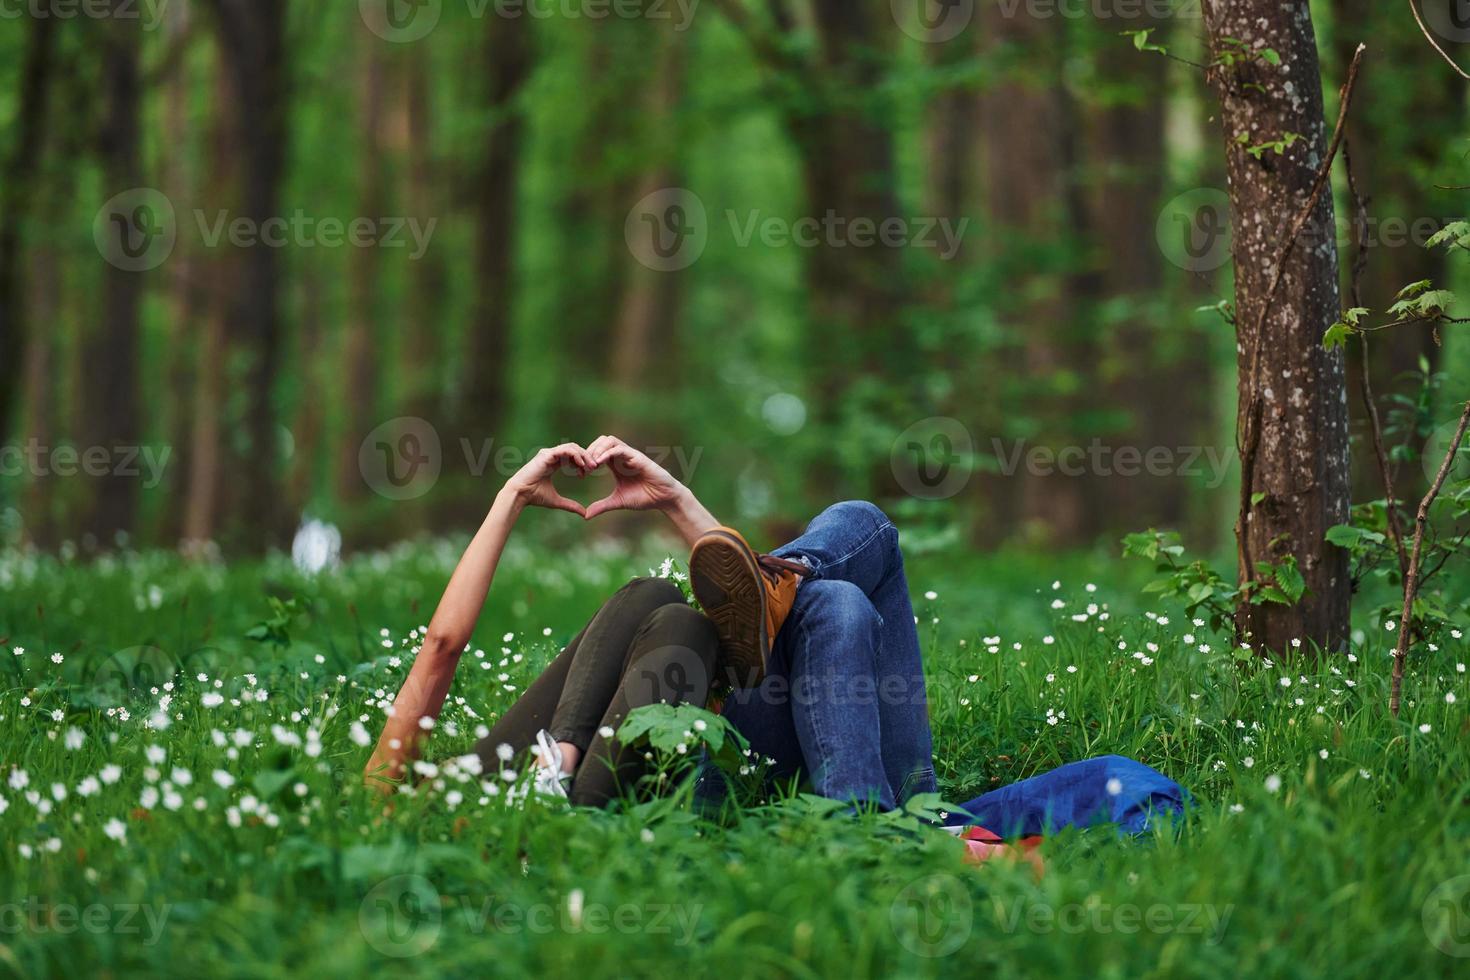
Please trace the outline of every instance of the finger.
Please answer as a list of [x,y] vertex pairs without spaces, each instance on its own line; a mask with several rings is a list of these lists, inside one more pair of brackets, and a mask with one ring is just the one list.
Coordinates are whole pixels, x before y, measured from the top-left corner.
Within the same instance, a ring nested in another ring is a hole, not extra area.
[[611,461],[614,473],[636,475],[644,472],[647,458],[643,453],[625,444],[620,443],[606,452],[599,465]]
[[590,454],[595,458],[612,446],[616,441],[612,436],[606,435],[601,435],[596,439],[587,447]]
[[547,500],[547,507],[568,511],[584,518],[588,516],[583,506],[579,503],[567,498],[553,490]]
[[586,469],[585,451],[575,443],[566,443],[553,447],[549,450],[555,459],[558,467],[569,464],[584,474]]
[[585,518],[590,520],[604,513],[615,510],[620,509],[614,495],[608,495],[610,496],[594,502],[586,508]]

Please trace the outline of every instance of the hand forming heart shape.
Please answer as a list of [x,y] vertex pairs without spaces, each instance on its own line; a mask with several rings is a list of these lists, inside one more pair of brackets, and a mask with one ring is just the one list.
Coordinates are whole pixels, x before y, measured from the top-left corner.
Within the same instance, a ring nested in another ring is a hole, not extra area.
[[[589,520],[609,511],[656,509],[676,502],[684,487],[662,467],[642,452],[609,435],[603,435],[584,448],[572,442],[542,450],[506,483],[525,504],[569,511]],[[580,478],[605,467],[611,470],[615,482],[613,490],[605,497],[585,507],[562,494],[552,482],[558,471],[576,472]]]

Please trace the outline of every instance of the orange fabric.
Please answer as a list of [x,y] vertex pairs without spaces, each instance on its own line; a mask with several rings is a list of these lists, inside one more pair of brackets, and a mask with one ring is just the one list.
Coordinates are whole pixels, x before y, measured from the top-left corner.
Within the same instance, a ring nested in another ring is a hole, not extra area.
[[966,864],[977,865],[994,858],[1001,858],[1014,861],[1025,861],[1031,865],[1038,880],[1044,873],[1044,864],[1037,850],[1042,838],[1038,836],[1029,836],[1009,844],[991,831],[977,824],[966,829],[959,835],[967,850],[963,859]]

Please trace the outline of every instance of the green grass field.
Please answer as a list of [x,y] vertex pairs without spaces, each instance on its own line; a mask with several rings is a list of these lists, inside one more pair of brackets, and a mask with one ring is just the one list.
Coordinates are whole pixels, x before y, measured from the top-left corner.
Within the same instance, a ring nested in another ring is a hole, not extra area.
[[[190,564],[160,553],[88,562],[0,553],[0,764],[0,972],[21,976],[491,975],[662,976],[1451,976],[1470,968],[1470,688],[1463,640],[1413,660],[1402,719],[1386,715],[1390,635],[1366,622],[1353,660],[1240,665],[1227,642],[1139,595],[1139,570],[1112,559],[926,554],[909,571],[926,650],[938,771],[946,799],[958,800],[1073,759],[1113,752],[1140,758],[1189,787],[1199,806],[1180,829],[1133,841],[1098,830],[1049,840],[1043,879],[1013,865],[963,866],[958,843],[905,817],[833,817],[797,795],[770,800],[722,824],[694,816],[685,791],[609,813],[508,808],[474,781],[400,798],[389,815],[358,784],[366,746],[411,659],[412,630],[424,624],[458,554],[456,544],[404,545],[309,579],[282,558],[249,565]],[[434,734],[437,757],[468,745],[618,584],[663,557],[657,546],[577,545],[532,551],[519,543],[508,553],[452,699]],[[247,638],[279,601],[295,596],[302,610]]]

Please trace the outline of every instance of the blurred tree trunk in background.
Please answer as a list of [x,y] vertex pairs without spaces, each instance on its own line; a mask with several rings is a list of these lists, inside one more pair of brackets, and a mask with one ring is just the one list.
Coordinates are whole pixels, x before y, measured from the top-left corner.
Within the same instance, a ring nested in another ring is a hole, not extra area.
[[[622,248],[618,251],[627,271],[611,329],[609,381],[614,395],[611,416],[593,427],[622,435],[636,445],[674,445],[679,437],[678,407],[683,386],[678,329],[690,270],[658,271],[647,268]],[[686,35],[658,24],[642,32],[655,35],[654,72],[646,89],[640,121],[645,130],[652,157],[630,198],[635,201],[662,189],[684,185],[678,116],[686,81]]]
[[[925,207],[928,214],[954,219],[975,214],[978,209],[976,176],[979,170],[980,98],[974,86],[950,81],[932,99],[927,111],[925,134],[927,165],[925,176]],[[932,70],[948,74],[960,71],[978,57],[980,31],[972,27],[947,40],[932,40],[926,43],[925,52]]]
[[[871,0],[812,0],[811,13],[818,41],[807,65],[808,94],[817,100],[786,105],[785,120],[801,161],[807,216],[822,221],[830,214],[848,223],[864,218],[880,228],[886,219],[904,217],[897,191],[892,127],[881,86],[896,33],[888,3]],[[852,417],[855,378],[873,384],[910,378],[904,369],[914,363],[912,345],[892,343],[908,296],[903,249],[878,242],[863,248],[843,239],[810,249],[805,264],[817,409],[821,421],[839,426]],[[789,30],[797,15],[788,8],[779,20]]]
[[[1101,382],[1092,396],[1093,411],[1111,433],[1101,440],[1113,451],[1096,493],[1090,496],[1090,529],[1115,533],[1151,526],[1178,528],[1188,520],[1189,484],[1184,474],[1151,475],[1138,464],[1154,449],[1166,450],[1177,463],[1212,437],[1211,371],[1202,334],[1186,317],[1171,318],[1162,297],[1164,261],[1155,230],[1166,178],[1165,104],[1171,62],[1155,54],[1138,52],[1127,38],[1117,36],[1115,21],[1087,21],[1092,50],[1090,81],[1082,125],[1089,180],[1087,240],[1096,274],[1096,336],[1108,340],[1097,348],[1097,367],[1088,372]],[[1146,11],[1129,21],[1129,29],[1167,31],[1173,18],[1150,18]],[[1120,475],[1125,465],[1137,475]],[[1134,453],[1130,462],[1119,451]]]
[[[35,189],[46,147],[46,128],[51,119],[48,103],[52,86],[57,43],[57,18],[49,17],[29,17],[27,48],[18,85],[17,114],[0,184],[0,366],[20,365],[24,360],[28,327],[25,286],[21,275],[24,263],[22,237],[36,196]],[[17,384],[0,385],[0,446],[12,435]]]
[[[1334,26],[1339,74],[1344,71],[1358,43],[1367,43],[1372,51],[1363,68],[1362,95],[1348,118],[1346,132],[1355,178],[1368,206],[1367,258],[1361,280],[1361,304],[1381,315],[1405,285],[1430,278],[1438,288],[1449,288],[1447,250],[1423,248],[1426,231],[1463,216],[1462,192],[1436,189],[1435,185],[1462,185],[1458,164],[1459,150],[1446,135],[1463,131],[1465,118],[1465,83],[1434,56],[1408,9],[1361,0],[1338,0]],[[1419,367],[1421,356],[1434,372],[1441,360],[1432,325],[1415,324],[1375,333],[1371,342],[1371,384],[1387,420],[1386,398],[1396,395],[1413,397],[1417,392]],[[1350,416],[1362,440],[1355,468],[1355,499],[1382,499],[1384,489],[1367,433],[1368,417],[1360,394],[1361,348],[1355,343],[1348,345]],[[1395,489],[1399,499],[1417,499],[1426,487],[1422,466],[1405,466],[1397,470]],[[1350,235],[1343,265],[1350,268],[1356,257],[1357,241]],[[1344,225],[1352,225],[1354,203],[1348,199]]]
[[[1328,145],[1315,36],[1307,0],[1217,0],[1205,8],[1214,61],[1234,53],[1234,62],[1211,68],[1211,79],[1219,97],[1232,210],[1239,381],[1238,429],[1242,443],[1243,522],[1237,529],[1238,573],[1241,583],[1260,581],[1259,563],[1296,563],[1306,587],[1301,602],[1239,606],[1237,628],[1260,650],[1286,651],[1294,639],[1338,650],[1349,629],[1350,579],[1346,552],[1324,541],[1326,530],[1349,519],[1349,453],[1342,353],[1323,351],[1322,336],[1340,314],[1337,250],[1330,234],[1301,238],[1284,259],[1280,288],[1268,295],[1278,269],[1278,257],[1296,217],[1306,205]],[[1325,193],[1310,216],[1308,230],[1334,228],[1332,195]],[[1247,148],[1282,139],[1285,133],[1302,134],[1284,153],[1267,149],[1255,156]],[[1268,47],[1279,55],[1279,66],[1260,56],[1240,58],[1238,44],[1250,51]]]
[[[424,223],[442,214],[446,199],[439,190],[441,170],[434,153],[434,122],[427,51],[411,45],[395,63],[392,111],[395,119],[388,129],[395,153],[407,161],[406,186],[406,214]],[[442,251],[431,247],[412,266],[408,286],[409,303],[403,313],[407,333],[403,364],[406,413],[434,421],[442,419],[444,396],[437,369],[440,350],[439,344],[448,278]]]
[[[474,302],[463,359],[465,379],[451,442],[465,437],[477,446],[490,437],[501,443],[509,395],[511,337],[517,306],[515,284],[518,205],[525,119],[520,94],[533,69],[534,49],[529,18],[487,18],[489,34],[482,59],[485,82],[484,111],[491,117],[482,140],[483,153],[471,183],[475,212]],[[483,495],[475,495],[474,506],[479,508]]]
[[[139,311],[145,274],[104,262],[97,330],[86,350],[82,452],[105,449],[111,462],[105,475],[89,474],[92,494],[84,527],[100,547],[110,548],[119,532],[131,532],[136,521],[140,476],[123,471],[117,464],[140,446],[142,426],[139,385]],[[104,20],[96,24],[102,46],[102,79],[105,92],[98,146],[103,175],[103,195],[108,198],[143,184],[140,145],[140,103],[143,89],[139,66],[139,33],[129,21]],[[129,229],[108,228],[126,236]],[[115,0],[114,10],[124,1]]]
[[[24,374],[24,407],[21,413],[24,426],[20,433],[21,444],[33,439],[38,445],[53,445],[60,428],[63,400],[60,396],[60,379],[57,369],[57,337],[61,323],[60,298],[63,294],[58,258],[49,243],[35,248],[31,257],[28,308],[38,323],[47,324],[47,329],[36,332],[26,347]],[[53,546],[57,539],[53,531],[55,523],[54,477],[29,473],[21,508],[28,540],[41,547]],[[59,195],[46,201],[52,205],[57,198],[66,199]]]
[[[1091,475],[1070,476],[1028,467],[1025,452],[1042,445],[1060,451],[1079,442],[1075,422],[1081,379],[1090,372],[1090,338],[1078,335],[1085,301],[1098,290],[1097,282],[1083,282],[1077,274],[1078,233],[1087,228],[1078,178],[1079,151],[1074,101],[1062,79],[1069,47],[1055,22],[985,3],[981,25],[991,45],[990,57],[1001,68],[1000,79],[986,88],[981,101],[981,161],[988,228],[988,257],[996,267],[1005,293],[994,301],[1013,338],[1011,352],[990,370],[997,379],[1002,403],[1022,405],[1010,430],[995,434],[1002,456],[1023,448],[1016,470],[986,479],[987,499],[994,501],[994,522],[985,536],[1042,536],[1053,543],[1088,543],[1095,533],[1087,497],[1096,481]],[[981,453],[993,451],[988,433],[979,435]]]
[[[562,252],[570,258],[559,271],[565,286],[556,300],[556,316],[565,326],[567,368],[589,382],[568,388],[556,401],[551,413],[554,432],[568,434],[593,430],[599,435],[613,427],[607,413],[609,396],[614,394],[608,370],[608,352],[630,278],[644,268],[632,258],[625,237],[625,219],[641,196],[648,169],[643,167],[636,135],[643,132],[649,90],[659,88],[664,57],[650,58],[646,51],[657,35],[648,23],[605,23],[586,33],[584,63],[577,65],[589,89],[575,125],[565,178],[555,201],[555,227]],[[661,142],[668,134],[650,130],[653,138]]]
[[[229,307],[235,291],[235,268],[224,242],[209,249],[199,265],[201,277],[207,282],[207,299],[196,349],[195,385],[193,391],[182,540],[185,552],[190,554],[217,537],[225,503],[223,472],[226,431],[225,372],[229,332]],[[239,152],[236,145],[237,131],[228,118],[232,87],[225,76],[225,66],[220,62],[214,70],[214,111],[211,115],[206,168],[216,187],[230,189],[236,186]]]
[[[191,235],[180,233],[167,263],[162,268],[167,275],[168,343],[163,356],[162,376],[168,396],[162,406],[162,428],[172,456],[161,487],[166,502],[156,530],[158,540],[173,543],[183,538],[187,479],[187,446],[192,423],[190,409],[196,368],[202,286]],[[193,135],[188,103],[195,82],[186,51],[169,64],[163,80],[163,120],[171,142],[160,155],[161,190],[174,204],[177,216],[183,216],[197,199],[199,182],[193,162]],[[195,27],[189,0],[173,0],[165,13],[164,34],[170,48],[187,43]]]
[[[235,287],[226,298],[226,326],[230,350],[243,356],[246,403],[243,431],[229,458],[230,513],[239,523],[240,543],[256,549],[283,543],[293,523],[282,492],[280,445],[274,395],[283,344],[280,291],[284,271],[279,249],[261,241],[247,248],[227,248],[239,266],[227,284]],[[280,196],[289,135],[288,98],[287,0],[209,0],[215,15],[221,58],[230,86],[230,100],[224,105],[235,132],[232,144],[241,152],[239,214],[261,229],[269,219],[283,219]]]
[[[898,195],[891,98],[883,83],[891,66],[897,30],[891,4],[883,0],[813,0],[809,5],[786,0],[767,0],[762,15],[755,15],[737,0],[721,0],[720,9],[746,40],[771,77],[771,90],[801,166],[805,222],[817,222],[816,246],[803,249],[807,334],[803,341],[809,368],[813,421],[833,439],[859,441],[865,433],[893,425],[895,405],[907,405],[922,362],[915,344],[892,342],[904,327],[903,316],[912,296],[903,247],[871,234],[860,246],[852,224],[860,220],[879,230],[892,218],[918,234],[904,218]],[[835,454],[813,461],[811,481],[829,495],[897,493],[887,457],[845,483]],[[791,39],[809,26],[814,36],[811,45],[794,44]]]
[[[378,327],[381,250],[377,247],[352,247],[349,257],[347,311],[343,351],[344,395],[347,431],[338,448],[337,499],[348,504],[360,498],[366,486],[359,468],[359,446],[380,420],[376,410],[378,380],[377,368],[382,356]],[[387,214],[384,170],[385,138],[384,129],[386,70],[381,39],[363,30],[357,34],[356,96],[360,149],[357,161],[357,215],[375,219]]]

